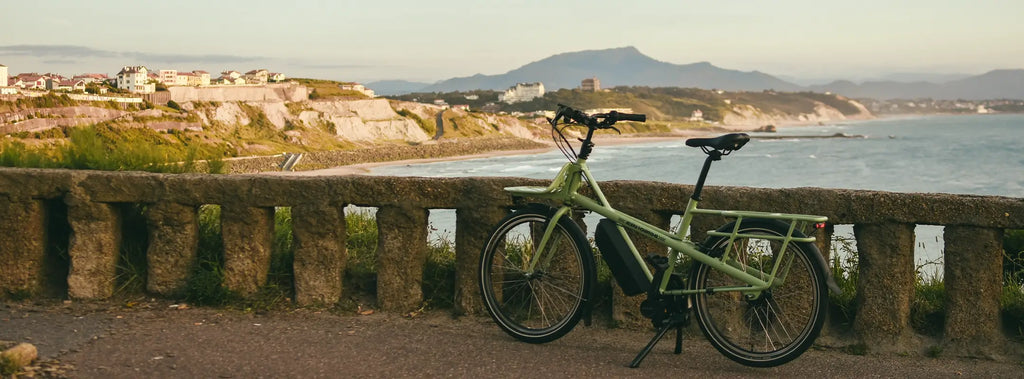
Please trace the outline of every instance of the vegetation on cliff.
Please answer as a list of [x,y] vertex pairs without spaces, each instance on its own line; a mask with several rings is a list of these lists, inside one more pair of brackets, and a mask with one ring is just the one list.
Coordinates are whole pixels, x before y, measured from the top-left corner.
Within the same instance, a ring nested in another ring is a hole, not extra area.
[[225,168],[222,160],[226,155],[224,147],[202,141],[196,136],[180,133],[161,134],[146,128],[122,128],[110,123],[84,127],[65,127],[52,129],[47,135],[49,142],[31,145],[15,139],[0,141],[0,166],[21,167],[87,169],[124,171],[128,170],[158,172],[193,172],[201,170],[198,161],[207,160],[203,167],[208,172],[223,172]]
[[730,92],[692,88],[664,87],[626,87],[622,86],[599,92],[586,92],[574,89],[564,89],[548,92],[543,96],[530,101],[508,104],[498,102],[498,91],[477,91],[442,93],[417,93],[389,97],[405,101],[429,101],[439,99],[451,104],[468,104],[471,108],[499,112],[530,112],[556,109],[558,104],[567,104],[580,109],[617,108],[631,108],[634,112],[647,114],[650,119],[664,121],[689,120],[696,110],[703,112],[703,118],[710,121],[722,121],[735,106],[748,105],[767,114],[777,114],[796,118],[803,114],[814,114],[821,105],[835,109],[838,113],[848,117],[861,115],[861,110],[848,99],[836,95],[807,92],[778,92],[772,91],[750,92]]

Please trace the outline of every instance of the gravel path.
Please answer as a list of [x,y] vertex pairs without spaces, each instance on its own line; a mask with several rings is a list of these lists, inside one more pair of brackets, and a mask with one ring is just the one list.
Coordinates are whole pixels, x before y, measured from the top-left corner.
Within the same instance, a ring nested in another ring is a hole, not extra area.
[[684,341],[684,356],[673,356],[670,338],[659,344],[638,370],[625,367],[651,335],[640,331],[580,326],[564,338],[542,346],[518,342],[502,333],[489,319],[474,317],[451,318],[443,311],[410,319],[392,315],[343,315],[307,310],[256,314],[220,309],[175,307],[170,303],[156,301],[137,304],[81,303],[36,304],[0,303],[0,341],[35,343],[46,362],[36,375],[80,378],[197,377],[219,378],[302,377],[609,377],[900,377],[923,378],[966,377],[1024,378],[1023,363],[943,358],[857,356],[834,351],[812,350],[785,366],[767,369],[748,368],[729,361],[699,337]]

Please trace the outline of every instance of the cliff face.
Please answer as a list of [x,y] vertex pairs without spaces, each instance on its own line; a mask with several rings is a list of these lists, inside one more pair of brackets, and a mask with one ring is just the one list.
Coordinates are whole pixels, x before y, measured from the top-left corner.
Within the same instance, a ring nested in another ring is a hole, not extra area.
[[173,86],[168,88],[171,100],[180,103],[197,101],[216,102],[231,102],[240,101],[245,102],[266,101],[293,102],[307,100],[310,91],[307,87],[292,83],[278,83],[261,86],[220,86],[198,87]]
[[724,114],[722,122],[723,126],[742,129],[758,127],[768,125],[804,125],[822,123],[833,123],[839,121],[869,119],[875,117],[861,104],[852,100],[848,100],[849,104],[858,109],[859,113],[849,115],[845,115],[837,109],[820,102],[815,102],[813,112],[792,114],[777,112],[767,112],[754,106],[745,104],[733,106],[730,111]]
[[35,132],[57,127],[87,125],[113,120],[129,114],[129,112],[113,109],[90,106],[73,106],[71,107],[43,108],[35,108],[0,114],[0,133]]
[[421,142],[430,139],[426,132],[413,120],[401,116],[394,110],[386,99],[370,99],[366,100],[343,101],[339,100],[329,101],[312,101],[307,104],[310,110],[301,112],[297,118],[307,125],[314,125],[320,123],[333,123],[337,136],[350,141],[369,142],[381,140],[398,140],[412,142]]

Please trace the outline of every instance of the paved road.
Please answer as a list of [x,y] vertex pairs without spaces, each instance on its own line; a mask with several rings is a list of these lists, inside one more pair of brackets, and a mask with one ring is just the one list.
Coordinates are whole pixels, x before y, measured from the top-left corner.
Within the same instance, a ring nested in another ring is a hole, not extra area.
[[304,310],[257,315],[235,311],[200,308],[178,309],[169,307],[170,303],[150,302],[126,308],[122,304],[92,303],[38,305],[18,303],[0,303],[0,340],[35,343],[43,357],[53,359],[66,368],[68,376],[85,378],[192,377],[226,378],[293,377],[625,377],[899,377],[922,378],[971,377],[1024,378],[1024,366],[1018,362],[997,362],[977,360],[855,356],[833,351],[812,350],[785,366],[767,369],[748,368],[727,360],[700,338],[684,341],[684,356],[672,355],[672,345],[667,339],[655,349],[638,370],[625,367],[649,337],[646,332],[581,326],[560,340],[542,346],[518,342],[502,333],[489,319],[470,317],[454,319],[444,314],[429,314],[411,319],[390,315],[342,315]]

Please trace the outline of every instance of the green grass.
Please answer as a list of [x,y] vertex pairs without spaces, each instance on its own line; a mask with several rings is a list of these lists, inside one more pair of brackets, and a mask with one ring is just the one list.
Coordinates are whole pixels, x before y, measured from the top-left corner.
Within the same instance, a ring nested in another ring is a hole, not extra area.
[[838,294],[829,292],[830,300],[830,315],[836,323],[842,325],[852,325],[857,307],[856,301],[857,283],[859,275],[857,258],[853,246],[855,242],[850,238],[845,238],[841,236],[835,236],[833,240],[833,250],[831,254],[831,272],[832,276],[842,291]]
[[[1024,258],[1024,231],[1016,230],[1008,230],[1004,238],[1004,282],[1000,299],[1000,311],[1003,325],[1008,335],[1024,342]],[[837,325],[851,326],[857,311],[857,297],[858,263],[853,239],[837,236],[834,239],[831,267],[833,277],[842,290],[842,294],[830,294],[830,313]],[[915,283],[915,291],[911,306],[910,323],[915,331],[925,335],[940,336],[945,326],[946,293],[942,278],[921,274],[919,270]]]
[[209,160],[210,172],[225,172],[224,151],[219,146],[199,143],[184,135],[174,134],[163,135],[148,128],[124,128],[111,123],[104,123],[90,126],[58,129],[68,138],[56,143],[31,146],[17,140],[0,140],[0,166],[14,167],[59,168],[119,171],[140,171],[177,173],[201,171],[201,166],[196,163],[200,160]]
[[429,244],[422,282],[425,303],[427,308],[454,308],[455,282],[455,247],[448,235],[441,235]]
[[223,286],[223,271],[224,253],[220,219],[221,207],[217,205],[204,205],[199,208],[198,218],[199,224],[199,237],[197,253],[197,261],[187,283],[185,300],[196,305],[219,306],[226,304],[235,296]]
[[375,217],[373,212],[369,210],[360,210],[346,214],[346,228],[347,234],[346,245],[348,261],[345,270],[345,288],[372,293],[376,293],[376,252],[378,236],[378,231]]
[[21,369],[15,363],[14,361],[10,359],[5,356],[0,356],[0,377],[6,377],[8,376],[12,377]]
[[360,92],[349,90],[342,90],[340,86],[344,82],[317,79],[297,78],[291,80],[307,87],[317,95],[310,95],[311,99],[366,99],[368,97]]

